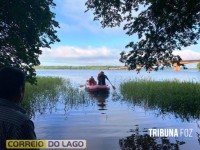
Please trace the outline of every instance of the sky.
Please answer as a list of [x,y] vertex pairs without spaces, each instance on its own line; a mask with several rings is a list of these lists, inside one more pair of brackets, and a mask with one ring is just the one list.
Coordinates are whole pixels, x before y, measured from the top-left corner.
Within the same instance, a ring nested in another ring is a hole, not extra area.
[[[86,0],[54,0],[56,7],[52,10],[56,15],[56,21],[59,21],[60,27],[57,34],[61,42],[55,43],[51,45],[51,49],[42,49],[43,53],[39,58],[41,65],[50,66],[75,66],[98,65],[112,65],[116,66],[120,65],[122,66],[125,65],[119,62],[120,52],[125,51],[129,51],[124,47],[131,41],[136,41],[138,40],[136,35],[130,36],[126,35],[124,30],[120,27],[112,28],[102,28],[99,21],[93,21],[93,16],[92,12],[85,12],[86,8],[85,4]],[[200,40],[199,44],[184,48],[180,51],[175,51],[174,54],[179,55],[185,60],[193,60],[200,59]],[[196,66],[196,64],[192,64],[191,66]]]

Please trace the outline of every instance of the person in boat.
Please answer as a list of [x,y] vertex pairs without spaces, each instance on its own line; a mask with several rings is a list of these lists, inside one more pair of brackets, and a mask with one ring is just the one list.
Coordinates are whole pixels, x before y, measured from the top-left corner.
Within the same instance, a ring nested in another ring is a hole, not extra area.
[[93,76],[91,76],[89,80],[89,85],[96,85],[96,82]]
[[101,71],[98,75],[97,80],[98,78],[98,85],[106,85],[106,80],[105,82],[106,79],[109,80],[107,76],[105,75],[103,71]]

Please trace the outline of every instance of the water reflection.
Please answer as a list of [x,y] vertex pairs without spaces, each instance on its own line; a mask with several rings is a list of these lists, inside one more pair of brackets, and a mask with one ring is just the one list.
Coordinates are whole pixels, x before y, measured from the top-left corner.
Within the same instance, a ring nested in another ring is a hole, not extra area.
[[[199,144],[200,146],[200,133],[196,132],[197,134],[197,136]],[[197,120],[196,124],[197,122],[197,126],[200,130],[200,124]]]
[[183,121],[185,121],[189,122],[194,120],[198,120],[200,117],[200,105],[196,104],[194,103],[196,103],[193,99],[185,101],[181,101],[181,100],[173,102],[171,100],[165,101],[161,100],[157,100],[156,97],[151,97],[151,99],[136,99],[132,97],[128,96],[124,93],[122,93],[123,96],[122,101],[126,101],[127,102],[133,106],[141,106],[146,110],[155,110],[155,115],[157,116],[161,116],[163,117],[173,115],[175,118],[179,118]]
[[107,91],[97,91],[93,92],[88,92],[91,98],[97,100],[97,104],[99,107],[98,111],[99,110],[107,110],[106,105],[106,100],[109,96],[110,93]]
[[147,132],[147,129],[145,129],[142,131],[140,131],[138,127],[135,129],[130,131],[134,132],[135,133],[125,138],[120,139],[119,142],[120,148],[123,150],[178,150],[180,149],[179,146],[185,144],[185,142],[184,141],[180,141],[176,139],[175,138],[175,142],[171,142],[171,140],[165,137],[152,137],[148,134],[144,133]]

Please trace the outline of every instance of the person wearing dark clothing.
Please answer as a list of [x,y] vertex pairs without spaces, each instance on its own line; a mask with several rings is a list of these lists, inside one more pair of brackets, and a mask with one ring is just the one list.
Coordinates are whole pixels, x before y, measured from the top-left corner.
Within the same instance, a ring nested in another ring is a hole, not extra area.
[[20,102],[21,103],[24,97],[25,89],[25,74],[21,71],[17,69],[9,67],[6,67],[0,70],[0,144],[1,150],[5,150],[6,148],[6,140],[23,140],[32,140],[36,139],[36,136],[34,130],[34,125],[33,123],[26,114],[25,110],[24,109],[20,107]]
[[106,85],[106,80],[105,82],[106,79],[109,80],[107,76],[105,75],[103,71],[101,71],[98,75],[97,80],[98,78],[98,85]]

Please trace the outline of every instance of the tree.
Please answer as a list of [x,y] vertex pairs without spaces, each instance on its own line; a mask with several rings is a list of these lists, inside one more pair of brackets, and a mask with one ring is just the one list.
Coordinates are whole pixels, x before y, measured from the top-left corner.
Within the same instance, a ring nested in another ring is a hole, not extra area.
[[200,61],[197,65],[197,68],[200,72]]
[[1,0],[0,3],[0,68],[7,66],[11,66],[19,68],[26,72],[27,80],[32,83],[35,83],[35,77],[36,75],[35,70],[33,67],[40,64],[38,57],[42,53],[41,48],[47,47],[50,48],[50,44],[60,41],[56,35],[56,30],[59,26],[58,22],[54,20],[55,14],[50,9],[56,7],[52,0]]
[[87,11],[92,10],[94,15],[94,20],[100,20],[103,28],[108,27],[114,27],[118,26],[123,25],[123,29],[127,32],[125,33],[130,36],[134,34],[138,34],[138,41],[133,41],[129,43],[126,47],[131,49],[128,53],[122,52],[120,60],[122,62],[131,69],[138,69],[138,72],[142,66],[148,70],[155,70],[162,69],[167,66],[172,66],[172,63],[176,62],[177,64],[181,59],[181,58],[172,54],[173,51],[193,44],[197,44],[200,34],[200,0],[195,0],[191,1],[185,0],[123,0],[87,0],[86,4],[87,8],[86,12]]

